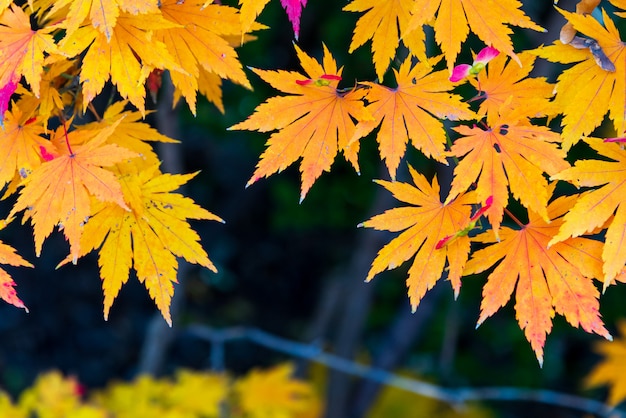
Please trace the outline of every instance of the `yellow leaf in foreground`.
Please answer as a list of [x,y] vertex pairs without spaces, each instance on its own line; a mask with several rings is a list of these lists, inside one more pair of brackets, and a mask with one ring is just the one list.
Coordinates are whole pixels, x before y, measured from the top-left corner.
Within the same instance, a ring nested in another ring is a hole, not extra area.
[[197,205],[191,199],[172,192],[192,178],[195,174],[182,175],[160,174],[157,166],[137,173],[136,166],[119,164],[117,168],[124,196],[130,211],[113,204],[101,203],[94,209],[94,214],[85,225],[81,243],[81,255],[100,247],[98,260],[104,293],[104,315],[106,320],[110,308],[121,287],[128,279],[131,267],[135,270],[138,278],[146,287],[166,321],[171,325],[169,308],[174,289],[172,284],[177,282],[178,256],[216,272],[215,267],[200,244],[198,235],[188,223],[186,219],[222,220],[216,216]]

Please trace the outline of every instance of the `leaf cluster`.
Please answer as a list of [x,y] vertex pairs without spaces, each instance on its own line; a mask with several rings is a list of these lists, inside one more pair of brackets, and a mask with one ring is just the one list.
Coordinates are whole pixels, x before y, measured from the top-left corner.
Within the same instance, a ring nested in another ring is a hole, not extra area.
[[227,410],[229,416],[255,418],[273,417],[296,418],[311,418],[319,416],[321,405],[312,384],[292,378],[293,366],[287,363],[265,370],[252,370],[247,375],[235,378],[225,374],[179,370],[173,379],[163,378],[158,379],[145,375],[137,377],[133,382],[112,382],[104,389],[87,393],[84,387],[73,377],[66,377],[57,371],[44,373],[13,402],[6,392],[0,392],[0,412],[4,417],[19,418],[35,417],[46,418],[103,418],[150,417],[217,418],[223,416]]
[[[301,201],[322,173],[329,170],[339,153],[359,172],[358,155],[361,138],[374,135],[391,180],[376,181],[404,204],[363,222],[361,226],[400,233],[375,257],[367,279],[412,259],[407,278],[408,295],[413,311],[439,279],[447,279],[458,296],[463,277],[486,272],[479,325],[515,297],[516,318],[539,361],[543,362],[543,348],[557,312],[573,326],[612,339],[600,316],[599,290],[593,280],[601,281],[603,291],[621,279],[626,261],[626,215],[622,207],[626,102],[626,48],[618,29],[626,6],[621,0],[606,1],[610,13],[598,1],[582,2],[576,13],[554,8],[569,21],[552,45],[517,51],[511,37],[514,29],[547,32],[522,12],[519,1],[436,0],[432,1],[406,0],[379,1],[353,0],[343,10],[359,14],[349,52],[370,43],[376,81],[359,81],[345,88],[341,69],[326,46],[319,62],[295,46],[303,71],[253,70],[280,93],[258,106],[248,119],[230,128],[272,132],[249,184],[282,170],[301,159]],[[409,145],[452,172],[452,181],[441,188],[437,177],[431,179],[409,166],[411,182],[396,181],[396,174]],[[473,64],[461,64],[468,77],[458,78],[455,63],[471,31],[495,54],[479,53]],[[531,74],[539,59],[567,65],[554,83]],[[569,151],[581,140],[598,153],[597,159],[577,159]],[[432,27],[441,54],[427,56],[427,27]],[[555,192],[558,181],[569,182],[579,190],[570,195]],[[517,200],[528,214],[516,215],[510,209]],[[391,87],[380,81],[393,78]],[[440,189],[450,190],[447,196],[441,196]],[[460,93],[474,90],[472,97]]]

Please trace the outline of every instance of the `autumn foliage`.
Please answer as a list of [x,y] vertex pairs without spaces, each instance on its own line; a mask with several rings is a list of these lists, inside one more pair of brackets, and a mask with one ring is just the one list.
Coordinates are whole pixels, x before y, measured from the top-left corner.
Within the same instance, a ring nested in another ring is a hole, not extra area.
[[[229,129],[268,132],[267,145],[247,185],[300,162],[302,200],[340,153],[359,173],[359,144],[369,136],[375,138],[390,179],[376,181],[402,203],[360,225],[399,233],[376,256],[367,279],[412,259],[407,281],[409,300],[414,311],[428,290],[445,277],[457,296],[467,275],[488,272],[478,325],[515,297],[516,317],[540,363],[555,313],[563,316],[573,326],[612,339],[600,316],[598,283],[603,291],[622,279],[626,258],[626,209],[623,205],[626,122],[626,47],[618,28],[625,16],[625,0],[582,1],[575,12],[554,8],[568,20],[560,33],[546,33],[546,45],[522,52],[511,40],[512,31],[546,31],[523,13],[518,0],[351,0],[343,9],[358,16],[349,50],[372,49],[371,79],[353,81],[325,46],[319,59],[294,45],[302,71],[253,69],[247,74],[235,48],[250,39],[249,33],[267,28],[256,20],[269,0],[239,0],[239,9],[217,1],[31,0],[22,6],[8,1],[0,2],[0,123],[0,178],[6,197],[18,194],[5,223],[18,217],[32,228],[37,257],[56,228],[68,241],[68,256],[58,264],[75,263],[90,251],[97,251],[103,290],[105,319],[122,285],[134,270],[167,321],[180,257],[215,271],[188,219],[222,220],[175,191],[196,174],[163,174],[151,142],[175,142],[145,124],[147,93],[156,94],[165,70],[175,87],[174,100],[184,100],[194,115],[199,93],[223,111],[221,86],[224,79],[250,89],[249,74],[260,78],[280,92],[259,105],[250,117]],[[410,183],[396,180],[409,145],[452,172],[452,181],[430,178],[409,165]],[[297,40],[307,0],[281,0]],[[565,65],[554,83],[530,73],[540,59]],[[486,45],[471,63],[457,60],[471,32]],[[21,308],[12,278],[0,270],[0,297]],[[1,262],[16,266],[32,266],[8,245],[0,244]],[[432,27],[439,54],[426,54],[427,27]],[[92,101],[110,94],[110,106],[100,113]],[[575,160],[574,147],[590,148],[589,158]],[[568,182],[577,188],[558,188],[559,182]]]

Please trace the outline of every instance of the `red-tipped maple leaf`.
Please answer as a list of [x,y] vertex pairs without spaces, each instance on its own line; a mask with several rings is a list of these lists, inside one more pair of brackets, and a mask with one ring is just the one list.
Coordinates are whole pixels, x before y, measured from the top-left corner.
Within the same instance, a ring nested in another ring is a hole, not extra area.
[[[11,304],[19,308],[24,308],[28,313],[28,310],[21,299],[17,295],[15,288],[16,284],[10,275],[4,270],[0,268],[0,298],[6,302]],[[18,266],[33,267],[33,265],[17,254],[14,248],[0,241],[0,264],[5,265]],[[0,229],[3,229],[8,222],[4,220]]]

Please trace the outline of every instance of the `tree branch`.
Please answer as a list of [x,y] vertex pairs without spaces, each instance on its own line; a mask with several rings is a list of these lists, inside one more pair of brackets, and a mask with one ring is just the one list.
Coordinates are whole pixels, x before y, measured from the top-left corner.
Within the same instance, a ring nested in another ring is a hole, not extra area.
[[[411,378],[398,375],[379,368],[367,366],[323,351],[317,346],[300,343],[282,338],[255,328],[233,327],[219,330],[202,325],[190,325],[183,332],[214,344],[213,350],[224,353],[224,343],[235,340],[248,340],[260,345],[295,357],[304,358],[327,366],[332,369],[431,398],[459,407],[470,401],[528,401],[577,410],[609,418],[626,418],[625,412],[601,402],[591,399],[554,391],[510,387],[458,388],[448,388]],[[214,365],[220,369],[223,365],[223,359],[217,360],[222,362]]]

